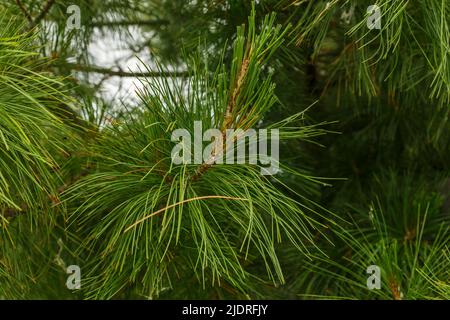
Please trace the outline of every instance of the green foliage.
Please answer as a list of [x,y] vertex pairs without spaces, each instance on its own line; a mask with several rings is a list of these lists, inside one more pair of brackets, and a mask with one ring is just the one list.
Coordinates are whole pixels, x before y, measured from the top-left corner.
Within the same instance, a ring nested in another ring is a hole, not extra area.
[[61,210],[52,208],[59,202],[57,189],[64,182],[60,172],[61,159],[68,156],[68,149],[77,143],[71,130],[65,126],[61,117],[65,114],[65,109],[60,106],[64,106],[72,100],[67,96],[61,80],[47,71],[48,61],[37,54],[36,38],[32,34],[24,32],[22,21],[10,16],[7,12],[2,12],[0,20],[0,189],[0,297],[28,297],[28,289],[39,280],[40,275],[52,267],[47,263],[49,255],[49,238],[57,235],[52,233],[57,223]]
[[1,81],[0,104],[1,169],[2,177],[0,191],[0,199],[2,203],[20,210],[20,202],[24,201],[26,205],[32,205],[36,200],[35,195],[41,193],[49,193],[52,185],[52,168],[57,165],[51,154],[52,151],[61,150],[62,140],[56,135],[56,131],[62,127],[57,118],[50,112],[49,108],[55,108],[63,98],[60,90],[61,84],[58,80],[39,72],[45,65],[30,49],[33,40],[29,36],[20,34],[21,26],[17,21],[3,14],[0,21],[0,58],[0,77]]
[[[67,8],[73,1],[0,0],[0,298],[111,299],[177,298],[220,299],[283,298],[346,299],[450,299],[449,219],[450,215],[450,71],[450,6],[448,1],[366,0],[262,0],[258,1],[90,0],[76,1],[81,11],[81,29],[67,30]],[[280,129],[280,174],[264,177],[256,164],[172,164],[172,131],[186,129],[193,137],[195,120],[205,129]],[[121,63],[105,67],[97,65],[90,47],[113,35],[127,53],[140,59],[140,73],[126,70]],[[122,101],[106,94],[108,79],[139,78],[138,101]],[[70,291],[66,286],[68,265],[80,265],[82,273],[82,290]],[[370,264],[381,268],[381,290],[368,290],[366,283]],[[380,6],[381,30],[367,28],[368,5]]]
[[[341,298],[418,299],[449,299],[445,289],[445,284],[448,280],[450,266],[448,261],[449,237],[449,216],[441,211],[443,200],[442,196],[432,191],[436,181],[427,181],[424,177],[410,176],[401,177],[390,171],[374,178],[368,195],[358,194],[357,199],[365,199],[360,206],[350,208],[352,224],[342,224],[336,228],[331,228],[331,237],[337,248],[330,250],[328,258],[318,257],[307,263],[300,271],[293,289],[307,287],[307,292],[302,295],[326,298]],[[382,290],[367,290],[366,283],[367,276],[366,270],[371,264],[381,267]],[[316,282],[321,283],[321,291],[311,284]]]

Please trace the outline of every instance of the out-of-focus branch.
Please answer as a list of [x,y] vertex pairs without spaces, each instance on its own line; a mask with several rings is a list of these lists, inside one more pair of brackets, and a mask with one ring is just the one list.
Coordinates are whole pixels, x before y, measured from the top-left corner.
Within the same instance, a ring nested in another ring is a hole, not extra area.
[[28,27],[29,30],[33,29],[34,27],[44,19],[54,4],[56,0],[48,0],[43,7],[41,11],[36,18],[33,19],[32,15],[28,11],[20,0],[16,0],[17,5],[24,14],[28,21],[29,22]]
[[157,71],[145,72],[128,72],[121,70],[113,70],[109,68],[105,68],[91,65],[73,64],[69,63],[68,64],[64,64],[64,66],[76,71],[87,72],[102,74],[106,74],[111,76],[126,77],[188,77],[188,72],[180,71],[173,71],[161,72]]
[[162,19],[158,19],[154,20],[146,20],[124,21],[113,21],[97,22],[93,22],[90,26],[97,27],[113,27],[134,26],[147,26],[158,27],[167,25],[171,22],[170,21]]
[[35,27],[40,21],[44,19],[55,2],[57,0],[48,0],[47,2],[42,9],[40,13],[29,25],[29,29],[31,29]]
[[29,12],[27,10],[22,3],[21,0],[16,0],[16,3],[20,9],[22,11],[29,22],[31,24],[33,21],[33,19]]
[[4,209],[3,213],[3,217],[6,218],[13,218],[20,215],[24,214],[28,210],[28,206],[25,204],[21,204],[20,209],[16,208],[8,208]]

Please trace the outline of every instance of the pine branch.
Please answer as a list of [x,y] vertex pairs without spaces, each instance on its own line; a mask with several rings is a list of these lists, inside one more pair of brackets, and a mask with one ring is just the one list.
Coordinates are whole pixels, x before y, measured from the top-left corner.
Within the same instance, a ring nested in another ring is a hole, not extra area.
[[[247,100],[252,100],[247,97],[239,103],[243,106],[238,106],[238,100],[241,95],[248,96],[255,93],[251,92],[245,92],[249,86],[250,89],[252,81],[262,81],[259,76],[261,66],[267,57],[271,55],[281,43],[281,36],[289,29],[287,28],[282,33],[279,27],[274,28],[274,15],[270,19],[266,16],[267,29],[257,36],[254,35],[254,15],[249,18],[249,30],[246,40],[242,29],[238,33],[238,40],[235,44],[234,50],[236,54],[241,54],[241,56],[237,56],[234,63],[240,64],[231,68],[237,69],[236,75],[229,82],[233,84],[229,90],[229,97],[223,118],[222,126],[221,130],[222,134],[222,153],[226,148],[227,141],[226,131],[231,128],[236,119],[234,117],[240,116],[241,120],[237,126],[242,128],[252,123],[252,119],[247,119],[246,114],[260,114],[262,110],[257,110],[265,106],[258,107],[246,105]],[[212,165],[217,156],[216,151],[217,147],[213,149],[211,157],[200,166],[190,180],[197,181]],[[267,101],[270,101],[272,93],[270,86],[266,87]],[[257,118],[257,116],[253,116],[253,123]],[[238,113],[235,110],[239,107]],[[234,136],[234,141],[238,138]]]
[[[284,34],[279,26],[274,26],[275,16],[266,17],[260,31],[256,29],[254,15],[250,19],[247,37],[243,28],[238,28],[238,36],[234,43],[234,54],[231,65],[226,68],[219,62],[215,73],[199,60],[196,54],[190,62],[192,74],[187,88],[185,82],[162,79],[148,79],[138,91],[142,107],[123,118],[128,122],[119,128],[105,128],[103,136],[93,148],[93,162],[97,164],[96,170],[69,188],[65,194],[65,200],[74,208],[70,219],[82,228],[80,250],[94,250],[98,252],[91,262],[92,268],[88,271],[89,283],[85,286],[88,298],[111,298],[117,295],[117,289],[128,287],[139,281],[149,297],[157,296],[174,275],[168,268],[177,268],[182,279],[198,272],[203,283],[214,281],[229,282],[237,293],[232,294],[255,292],[256,281],[248,281],[253,273],[248,267],[258,257],[263,260],[268,281],[281,284],[285,281],[275,242],[288,241],[297,249],[307,254],[314,245],[310,227],[320,227],[312,210],[288,197],[270,181],[261,176],[259,168],[253,165],[231,166],[220,166],[196,184],[188,183],[202,175],[192,178],[198,166],[173,163],[171,153],[173,146],[170,132],[175,128],[189,128],[193,120],[198,119],[220,128],[232,128],[237,120],[226,123],[226,114],[248,116],[239,128],[253,127],[276,102],[273,79],[265,74],[264,66],[269,56],[281,45]],[[193,239],[189,253],[182,247]],[[171,184],[164,183],[165,177],[171,175]],[[129,263],[132,255],[137,263]],[[195,266],[187,262],[198,260]],[[130,280],[130,274],[140,275]]]

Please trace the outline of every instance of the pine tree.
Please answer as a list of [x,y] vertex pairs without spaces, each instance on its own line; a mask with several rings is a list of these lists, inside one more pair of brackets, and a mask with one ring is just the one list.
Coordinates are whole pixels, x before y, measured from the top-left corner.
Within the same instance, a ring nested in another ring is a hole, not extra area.
[[[450,178],[449,174],[450,154],[450,3],[445,0],[310,1],[288,0],[243,1],[203,0],[192,1],[146,0],[71,1],[0,0],[0,299],[144,299],[148,298],[183,299],[450,299]],[[279,172],[267,175],[266,166],[245,156],[243,163],[220,163],[229,143],[238,143],[238,136],[226,136],[230,129],[279,132]],[[194,140],[198,127],[219,131],[203,159],[182,164],[173,162],[174,131],[180,129]],[[139,69],[97,65],[91,47],[107,37],[112,37],[139,60]],[[138,80],[135,99],[123,99],[104,94],[112,78],[116,89],[128,78]],[[68,272],[75,265],[81,269],[81,287],[69,287]]]

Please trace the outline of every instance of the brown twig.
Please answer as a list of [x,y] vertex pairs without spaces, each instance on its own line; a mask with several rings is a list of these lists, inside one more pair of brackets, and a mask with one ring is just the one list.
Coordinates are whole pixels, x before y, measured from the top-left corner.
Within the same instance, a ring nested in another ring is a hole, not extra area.
[[[226,130],[232,126],[234,120],[233,117],[233,112],[237,104],[237,100],[241,92],[242,86],[248,73],[248,69],[250,61],[250,57],[252,52],[252,47],[249,47],[246,53],[243,61],[240,68],[238,76],[234,84],[231,96],[228,102],[223,121],[221,130],[222,134],[222,151],[226,145]],[[196,182],[212,165],[212,159],[217,156],[216,153],[216,148],[214,148],[212,152],[211,158],[200,166],[191,178],[191,181]]]
[[55,0],[48,0],[47,2],[42,9],[40,13],[35,19],[31,21],[28,27],[30,28],[28,29],[32,29],[44,19],[55,2]]
[[44,19],[50,10],[53,5],[55,4],[56,0],[48,0],[37,17],[33,19],[32,15],[28,11],[20,0],[16,0],[17,5],[24,14],[28,21],[28,25],[27,29],[30,30],[32,29]]
[[235,107],[237,103],[237,99],[241,91],[242,85],[247,75],[249,63],[250,62],[249,58],[252,50],[250,49],[247,53],[241,66],[238,77],[234,86],[233,92],[231,97],[228,103],[223,124],[222,131],[224,131],[229,128],[233,121],[232,114]]
[[33,19],[29,12],[27,10],[22,3],[21,0],[16,0],[16,3],[20,9],[22,11],[29,22],[30,23],[34,22],[33,21]]
[[90,25],[93,27],[114,27],[118,26],[122,27],[127,26],[150,26],[154,27],[165,26],[171,23],[167,20],[162,19],[158,19],[156,20],[147,20],[125,21],[112,21],[98,22],[94,22]]
[[395,300],[402,300],[402,295],[400,291],[400,287],[394,279],[391,279],[391,281],[389,281],[389,287],[391,291],[392,295]]
[[104,68],[96,66],[91,65],[73,64],[69,63],[62,66],[67,67],[72,70],[83,72],[88,72],[102,74],[111,76],[126,77],[186,77],[189,75],[188,72],[181,71],[167,72],[160,72],[156,71],[148,72],[128,72],[120,70],[112,70],[108,68]]

